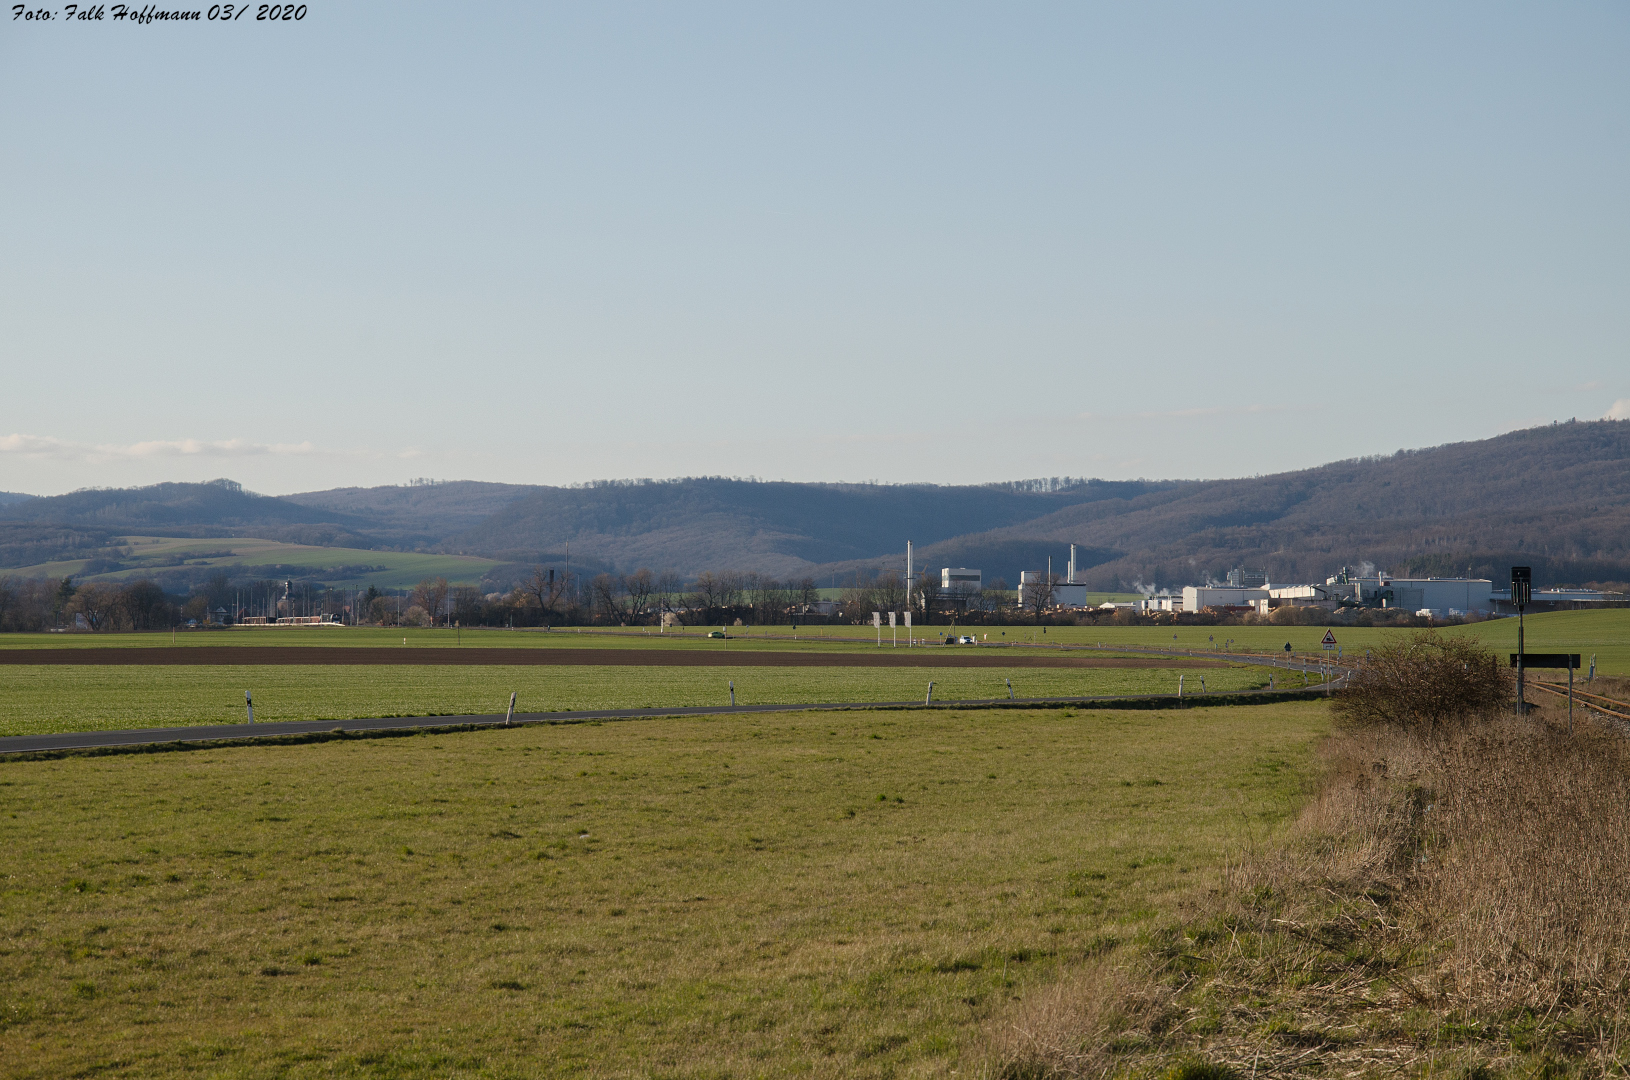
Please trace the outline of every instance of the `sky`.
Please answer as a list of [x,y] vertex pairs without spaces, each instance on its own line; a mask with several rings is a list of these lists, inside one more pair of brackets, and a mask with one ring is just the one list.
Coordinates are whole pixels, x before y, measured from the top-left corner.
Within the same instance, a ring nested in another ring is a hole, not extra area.
[[1272,473],[1350,457],[1472,439],[1562,419],[1630,418],[1630,12],[1625,3],[1253,4],[426,4],[317,0],[297,20],[165,22],[53,18],[0,20],[0,491],[40,493],[226,476],[270,494],[431,478],[562,484],[605,478],[722,475],[794,480],[971,483],[1044,476],[1217,477]]

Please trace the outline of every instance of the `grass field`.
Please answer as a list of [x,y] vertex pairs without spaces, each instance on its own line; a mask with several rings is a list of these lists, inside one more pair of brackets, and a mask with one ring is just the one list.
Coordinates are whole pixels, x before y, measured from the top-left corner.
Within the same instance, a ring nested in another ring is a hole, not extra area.
[[[1185,692],[1224,691],[1266,686],[1269,669],[1239,666],[1178,670],[1149,669],[943,668],[867,669],[833,667],[401,666],[67,666],[21,665],[0,667],[0,735],[244,722],[244,690],[253,691],[257,721],[344,719],[361,717],[503,713],[513,690],[521,712],[729,704],[729,681],[733,680],[739,704],[797,704],[827,702],[921,701],[932,679],[937,702],[1006,696],[1009,677],[1018,697],[1175,693],[1182,674]],[[1291,678],[1281,671],[1278,685],[1295,685]]]
[[[89,580],[124,580],[147,575],[181,557],[188,565],[228,567],[263,565],[289,565],[320,571],[343,567],[383,567],[363,573],[337,573],[324,581],[334,587],[396,589],[410,588],[425,578],[446,577],[451,584],[477,585],[484,574],[498,563],[491,560],[467,556],[299,545],[257,538],[231,537],[206,539],[133,536],[119,538],[119,544],[133,549],[125,562],[131,569],[90,576]],[[82,573],[84,559],[35,565],[8,572],[30,577],[63,577]]]
[[0,1073],[6,1076],[487,1077],[558,1075],[698,1077],[968,1075],[981,1030],[1072,965],[1172,919],[1174,905],[1230,851],[1267,840],[1297,804],[1326,712],[1314,703],[1175,712],[936,712],[797,714],[626,723],[0,763],[0,842],[8,854],[0,910]]
[[[770,627],[732,628],[729,641],[707,639],[708,626],[659,633],[656,628],[604,629],[562,628],[551,631],[342,628],[256,629],[133,634],[0,634],[0,649],[180,645],[393,645],[449,645],[459,641],[466,645],[518,647],[577,647],[806,650],[810,648],[875,649],[878,634],[870,626]],[[1126,645],[1146,648],[1167,646],[1190,650],[1220,649],[1226,642],[1235,650],[1279,653],[1288,642],[1297,653],[1319,653],[1324,627],[1230,626],[1208,627],[1049,627],[1045,634],[1033,626],[979,627],[974,632],[994,643],[1062,645]],[[1614,610],[1547,613],[1526,618],[1527,647],[1533,651],[1574,651],[1597,655],[1602,673],[1630,676],[1630,610]],[[1515,649],[1516,619],[1501,619],[1443,629],[1444,634],[1475,636],[1502,653]],[[1337,627],[1332,629],[1346,656],[1416,632],[1386,628]],[[947,627],[918,628],[916,634],[936,639]],[[883,648],[892,647],[887,628],[882,633]]]

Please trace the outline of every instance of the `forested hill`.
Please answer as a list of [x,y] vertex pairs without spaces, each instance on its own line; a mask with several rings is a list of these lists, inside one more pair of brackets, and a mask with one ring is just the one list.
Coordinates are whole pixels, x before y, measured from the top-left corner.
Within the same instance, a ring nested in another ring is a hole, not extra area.
[[725,568],[831,581],[902,566],[905,540],[917,542],[920,566],[969,565],[1013,583],[1021,569],[1064,568],[1069,543],[1077,543],[1088,583],[1108,589],[1139,583],[1178,586],[1221,576],[1232,565],[1262,566],[1275,581],[1317,580],[1343,565],[1371,563],[1395,573],[1504,575],[1511,562],[1531,563],[1544,584],[1630,581],[1630,421],[1564,423],[1503,436],[1257,478],[1213,481],[1052,481],[972,486],[815,484],[700,478],[669,481],[605,482],[570,488],[469,482],[315,492],[285,497],[254,496],[230,481],[82,492],[0,503],[0,555],[12,566],[41,562],[53,542],[80,551],[118,535],[252,535],[304,543],[431,550],[489,556],[516,566],[564,562],[568,543],[575,566],[672,568],[686,575]]
[[568,542],[574,551],[619,566],[673,567],[685,573],[724,568],[756,570],[784,576],[812,573],[824,565],[903,551],[907,539],[926,544],[972,532],[1017,525],[1069,508],[1127,500],[1177,486],[1168,482],[1047,481],[975,486],[818,484],[703,478],[673,481],[600,483],[581,488],[544,488],[522,497],[479,525],[448,538],[443,550],[518,560],[560,555]]
[[923,552],[929,562],[1003,566],[1003,554],[1021,549],[1033,569],[1042,550],[1056,553],[1072,541],[1089,549],[1093,565],[1086,579],[1105,588],[1136,582],[1180,585],[1222,574],[1237,564],[1264,567],[1276,581],[1318,580],[1340,566],[1369,562],[1397,574],[1449,576],[1471,572],[1502,581],[1512,563],[1530,563],[1544,583],[1630,582],[1630,421],[1569,422],[1501,436],[1257,478],[1184,484],[1122,503],[1076,506],[1018,525],[954,539]]

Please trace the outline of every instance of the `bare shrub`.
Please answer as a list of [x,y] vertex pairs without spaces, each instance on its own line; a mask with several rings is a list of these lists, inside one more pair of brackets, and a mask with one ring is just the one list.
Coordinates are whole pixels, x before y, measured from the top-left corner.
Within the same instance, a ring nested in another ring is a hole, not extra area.
[[1249,1075],[1620,1075],[1630,1047],[1630,790],[1630,745],[1621,726],[1587,718],[1570,734],[1556,705],[1531,716],[1494,715],[1477,724],[1387,723],[1345,727],[1324,744],[1321,783],[1284,839],[1230,858],[1215,888],[1188,897],[1180,923],[1141,935],[1139,944],[1087,963],[1055,987],[1035,994],[995,1019],[989,1042],[995,1075],[1010,1077],[1149,1075],[1182,1060],[1202,1060]]
[[1444,637],[1429,630],[1375,649],[1359,663],[1357,670],[1337,696],[1332,709],[1339,718],[1356,725],[1381,724],[1433,733],[1454,722],[1493,709],[1508,698],[1511,677],[1499,667],[1495,654],[1474,640]]
[[1442,749],[1441,765],[1433,771],[1438,793],[1428,823],[1418,885],[1427,930],[1436,930],[1456,942],[1443,964],[1454,998],[1482,1009],[1521,1007],[1551,1010],[1611,996],[1620,1011],[1630,978],[1630,919],[1624,904],[1630,893],[1630,755],[1621,739],[1589,724],[1574,735],[1512,719],[1483,734],[1463,734]]
[[1058,983],[1032,994],[1008,1015],[986,1043],[986,1054],[998,1064],[995,1074],[1005,1080],[1026,1080],[1056,1077],[1108,1076],[1117,1065],[1116,1041],[1147,1026],[1150,1016],[1160,1012],[1159,989],[1109,956],[1095,957]]

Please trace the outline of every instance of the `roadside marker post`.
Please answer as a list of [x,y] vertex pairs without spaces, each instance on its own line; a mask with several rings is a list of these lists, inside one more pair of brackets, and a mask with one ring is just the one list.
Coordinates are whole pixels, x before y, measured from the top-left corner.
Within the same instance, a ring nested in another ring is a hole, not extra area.
[[729,687],[730,703],[731,707],[735,707],[736,702],[735,699],[735,692],[733,680],[729,680]]
[[516,692],[512,692],[510,697],[508,709],[506,713],[505,725],[510,727],[516,701]]
[[253,725],[254,721],[251,691],[245,690],[246,705],[248,716],[248,723]]
[[934,687],[934,682],[930,681],[927,688],[927,692],[925,696],[925,705],[931,704],[933,687]]
[[1014,692],[1011,684],[1011,680],[1005,678],[1004,681],[1006,684],[1009,695],[1010,701],[1015,700]]

